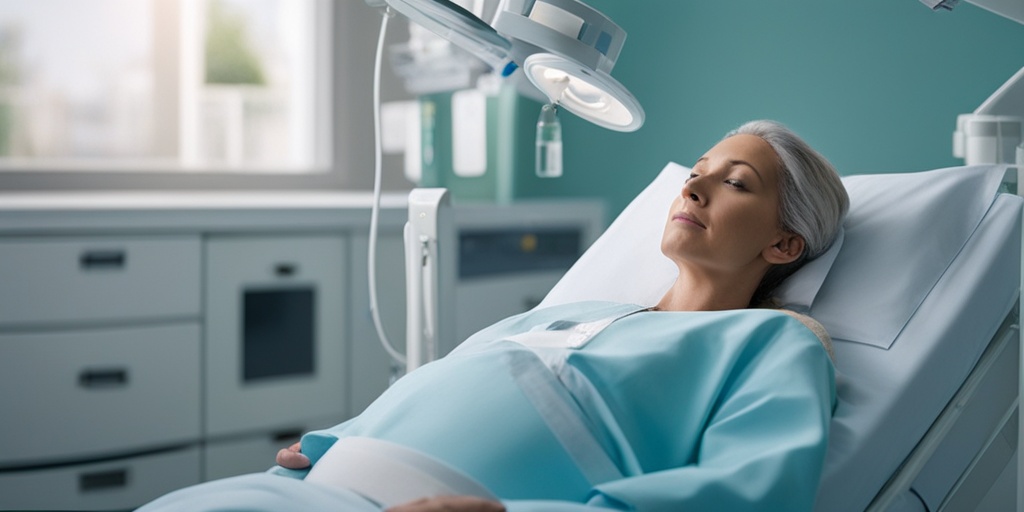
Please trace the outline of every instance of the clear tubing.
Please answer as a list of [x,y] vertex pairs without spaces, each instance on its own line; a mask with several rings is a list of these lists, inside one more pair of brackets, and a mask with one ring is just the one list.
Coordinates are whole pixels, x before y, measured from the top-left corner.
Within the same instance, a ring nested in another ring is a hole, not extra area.
[[382,58],[387,27],[389,19],[394,15],[389,7],[384,12],[380,30],[375,61],[373,100],[375,156],[375,175],[368,247],[368,271],[370,310],[373,322],[379,339],[384,349],[398,365],[404,366],[406,360],[404,356],[395,349],[387,337],[380,318],[377,295],[376,272],[376,254],[378,233],[380,202],[382,182],[382,158],[380,113],[381,107],[380,90]]

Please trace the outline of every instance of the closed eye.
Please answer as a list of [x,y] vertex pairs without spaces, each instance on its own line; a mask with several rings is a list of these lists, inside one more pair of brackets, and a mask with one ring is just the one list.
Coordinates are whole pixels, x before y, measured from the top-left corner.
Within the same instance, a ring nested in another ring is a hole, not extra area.
[[725,180],[725,183],[734,188],[742,190],[746,190],[746,186],[743,182],[739,180],[729,179],[730,180]]

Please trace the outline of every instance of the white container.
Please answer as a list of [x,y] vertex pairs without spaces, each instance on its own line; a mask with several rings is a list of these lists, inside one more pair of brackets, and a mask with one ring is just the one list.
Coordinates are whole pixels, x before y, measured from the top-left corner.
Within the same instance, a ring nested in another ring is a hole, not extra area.
[[954,133],[954,156],[965,159],[965,165],[1011,163],[1017,163],[1017,148],[1022,144],[1022,126],[1024,126],[1024,118],[1017,116],[1003,116],[976,114],[964,114],[957,117],[957,129]]

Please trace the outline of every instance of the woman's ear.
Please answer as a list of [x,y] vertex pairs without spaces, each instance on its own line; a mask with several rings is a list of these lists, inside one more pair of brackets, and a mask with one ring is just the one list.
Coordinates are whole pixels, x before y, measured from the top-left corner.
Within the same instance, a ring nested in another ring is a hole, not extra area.
[[803,254],[805,247],[805,242],[802,236],[792,233],[786,232],[782,232],[772,245],[763,250],[762,255],[769,263],[777,265],[790,263],[797,260]]

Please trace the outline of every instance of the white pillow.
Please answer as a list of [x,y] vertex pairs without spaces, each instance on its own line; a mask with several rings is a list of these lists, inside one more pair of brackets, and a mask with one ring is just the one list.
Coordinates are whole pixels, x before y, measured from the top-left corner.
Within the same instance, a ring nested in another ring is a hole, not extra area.
[[909,173],[851,176],[842,179],[851,198],[851,209],[844,225],[845,241],[810,310],[810,314],[828,329],[833,338],[865,343],[883,348],[889,347],[968,241],[993,203],[1005,172],[1005,166],[973,166]]
[[[777,295],[788,308],[809,313],[828,329],[832,337],[888,348],[977,227],[996,194],[1005,170],[999,166],[976,166],[912,173],[851,176],[843,179],[851,198],[851,209],[841,236],[829,251],[800,269],[780,286]],[[672,162],[629,204],[604,233],[551,290],[540,306],[546,306],[582,300],[604,300],[655,305],[675,279],[677,267],[660,252],[660,241],[671,202],[679,193],[691,169]]]
[[840,252],[845,240],[845,231],[841,228],[829,250],[814,259],[806,263],[796,272],[779,285],[774,293],[774,297],[779,300],[784,308],[802,313],[808,314],[817,295],[836,258]]

